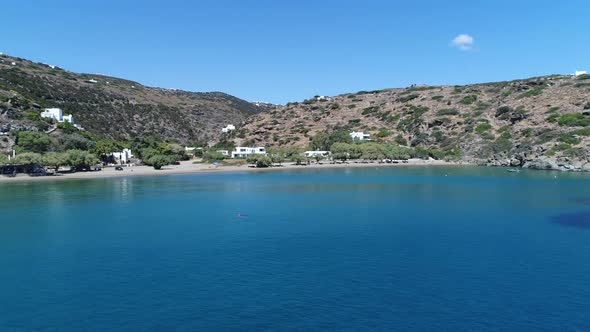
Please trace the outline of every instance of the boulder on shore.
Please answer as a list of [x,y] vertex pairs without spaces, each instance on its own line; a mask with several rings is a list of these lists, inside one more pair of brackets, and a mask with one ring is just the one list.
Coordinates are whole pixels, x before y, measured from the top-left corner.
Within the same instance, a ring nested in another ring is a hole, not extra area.
[[525,162],[525,164],[521,167],[525,168],[543,170],[559,170],[559,167],[555,161],[546,157],[540,157],[540,158],[530,161]]

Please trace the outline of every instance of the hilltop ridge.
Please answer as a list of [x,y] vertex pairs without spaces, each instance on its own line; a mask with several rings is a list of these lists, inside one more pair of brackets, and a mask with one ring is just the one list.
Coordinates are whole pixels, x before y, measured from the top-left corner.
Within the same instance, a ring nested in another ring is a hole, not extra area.
[[5,132],[12,130],[43,130],[42,124],[35,122],[32,114],[46,107],[59,107],[69,114],[73,114],[76,120],[90,132],[112,139],[130,139],[134,137],[151,136],[164,140],[176,141],[184,143],[217,141],[221,133],[221,128],[227,124],[240,124],[250,115],[263,111],[268,105],[260,106],[221,92],[195,92],[149,87],[133,81],[97,74],[77,74],[52,65],[37,63],[24,59],[0,55],[0,131]]
[[323,98],[316,96],[302,102],[292,103],[250,117],[236,139],[237,143],[283,147],[308,147],[317,134],[338,130],[359,131],[370,133],[374,141],[391,143],[436,150],[438,155],[451,159],[494,165],[506,165],[521,166],[527,162],[555,163],[540,166],[554,169],[560,164],[577,167],[589,161],[590,149],[590,75],[552,75],[504,82],[473,84],[461,86],[430,86],[424,85],[373,91],[364,91]]

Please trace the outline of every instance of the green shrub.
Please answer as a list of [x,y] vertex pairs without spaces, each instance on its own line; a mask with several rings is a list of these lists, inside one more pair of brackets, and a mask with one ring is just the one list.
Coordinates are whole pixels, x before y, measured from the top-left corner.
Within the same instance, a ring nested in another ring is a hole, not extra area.
[[590,126],[590,117],[582,114],[580,113],[570,113],[562,115],[559,119],[559,125],[566,126],[580,126],[585,127]]
[[30,152],[41,153],[48,151],[51,145],[51,141],[48,135],[44,133],[25,131],[20,131],[17,135],[16,144],[18,148],[17,150]]
[[544,87],[540,86],[538,87],[532,88],[518,96],[517,99],[521,99],[531,97],[540,95],[543,93]]
[[397,101],[404,103],[408,102],[419,97],[419,95],[417,94],[408,94],[410,95],[403,96],[398,98]]
[[590,136],[590,127],[586,128],[580,129],[578,129],[570,132],[569,134],[574,135],[586,136]]
[[473,95],[468,95],[470,96],[466,96],[460,100],[460,103],[465,105],[469,105],[472,104],[477,101],[477,96]]
[[460,112],[456,109],[442,109],[436,112],[438,113],[435,113],[439,116],[454,115],[458,115],[459,113]]
[[553,148],[558,151],[562,151],[567,150],[572,148],[570,144],[566,143],[559,143]]
[[203,154],[203,160],[209,162],[221,161],[226,159],[229,157],[221,153],[216,151],[208,151]]
[[387,137],[391,135],[391,132],[385,128],[380,128],[378,132],[374,135],[377,137],[382,138]]
[[499,117],[505,114],[511,113],[512,112],[512,108],[508,106],[502,106],[497,109],[495,113],[495,117]]
[[492,134],[488,132],[482,132],[481,134],[480,132],[480,137],[483,139],[487,140],[491,140],[495,139],[495,136]]
[[522,135],[526,137],[531,137],[534,132],[534,129],[532,128],[527,128],[522,131]]
[[564,133],[559,136],[559,140],[564,143],[575,145],[581,142],[581,140],[570,133]]
[[475,129],[476,133],[482,133],[487,131],[491,129],[492,127],[491,125],[487,123],[485,123],[478,125]]
[[560,116],[559,114],[555,113],[551,114],[546,118],[547,123],[548,122],[553,123],[557,122]]
[[407,140],[402,136],[398,134],[395,138],[395,142],[399,144],[400,145],[407,146],[408,144]]

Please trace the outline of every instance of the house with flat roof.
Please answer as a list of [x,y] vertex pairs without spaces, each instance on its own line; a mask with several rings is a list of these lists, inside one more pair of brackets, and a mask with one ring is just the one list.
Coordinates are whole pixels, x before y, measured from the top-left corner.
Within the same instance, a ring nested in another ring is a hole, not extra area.
[[362,132],[354,132],[354,131],[350,133],[349,134],[353,140],[364,141],[370,141],[371,139],[370,134]]
[[261,154],[266,155],[266,151],[264,147],[236,147],[231,153],[231,158],[247,158],[249,155],[254,154]]
[[117,163],[125,164],[129,163],[130,159],[133,157],[132,152],[130,149],[123,149],[122,151],[118,152],[112,152],[111,155]]
[[39,115],[43,118],[49,118],[54,120],[58,122],[68,122],[72,124],[76,123],[75,122],[73,116],[74,115],[63,115],[63,111],[59,108],[47,108]]
[[222,128],[222,132],[225,133],[231,132],[232,131],[236,129],[234,125],[232,124],[228,124],[226,127]]
[[326,157],[330,155],[330,151],[321,151],[317,150],[315,151],[305,151],[304,154],[305,157],[312,158],[318,156],[322,157]]

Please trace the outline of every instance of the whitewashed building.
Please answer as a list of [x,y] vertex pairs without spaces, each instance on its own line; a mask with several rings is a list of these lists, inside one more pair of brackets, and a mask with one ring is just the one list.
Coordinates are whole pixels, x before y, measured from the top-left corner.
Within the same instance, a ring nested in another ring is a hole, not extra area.
[[72,114],[63,116],[63,111],[59,108],[47,108],[39,115],[43,118],[49,118],[59,122],[68,122],[72,124],[76,123],[75,122]]
[[229,156],[230,154],[228,150],[217,150],[216,152],[221,154],[225,156]]
[[586,75],[587,73],[587,71],[575,71],[574,75],[575,77],[583,75]]
[[305,151],[304,153],[305,157],[312,158],[317,156],[326,157],[330,155],[330,151],[319,151],[315,150],[317,151]]
[[353,140],[364,141],[370,141],[371,139],[370,134],[362,132],[351,132],[349,134]]
[[129,149],[123,149],[123,151],[119,152],[112,152],[111,154],[114,158],[117,163],[128,163],[133,156],[132,153],[133,152]]
[[193,156],[195,155],[195,151],[201,151],[204,149],[201,147],[191,147],[185,146],[184,151],[185,149],[185,153],[189,156]]
[[231,153],[231,157],[234,158],[247,158],[249,155],[254,154],[261,154],[266,155],[266,151],[264,147],[236,147]]
[[231,132],[232,131],[236,129],[234,125],[232,124],[227,125],[226,127],[222,128],[222,132],[225,133]]

